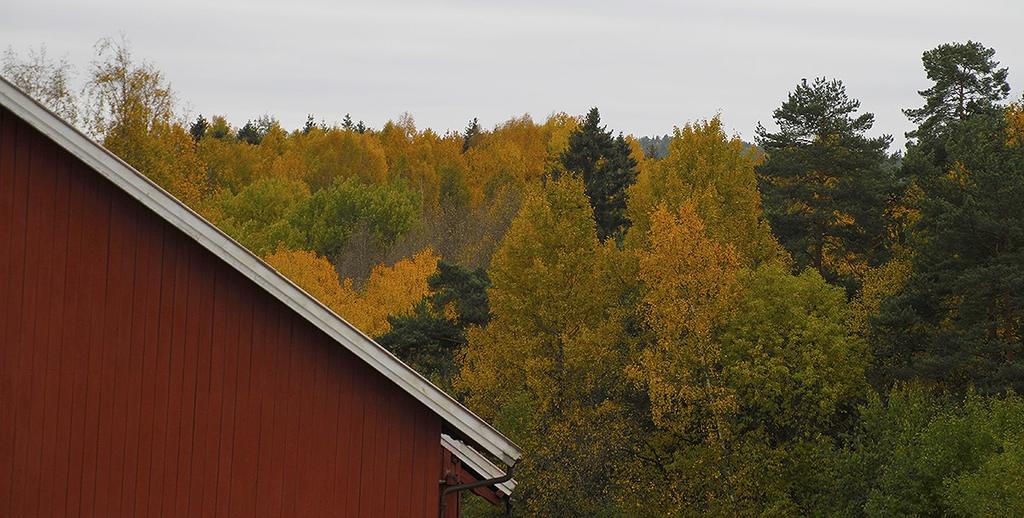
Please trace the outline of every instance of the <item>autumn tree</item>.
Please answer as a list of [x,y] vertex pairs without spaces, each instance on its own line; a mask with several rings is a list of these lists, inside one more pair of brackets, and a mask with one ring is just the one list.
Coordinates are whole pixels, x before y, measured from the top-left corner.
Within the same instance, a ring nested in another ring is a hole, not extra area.
[[264,257],[266,263],[290,280],[324,305],[338,313],[342,306],[352,296],[344,291],[336,271],[328,260],[312,251],[300,250],[290,250],[282,248]]
[[74,74],[73,68],[65,57],[55,61],[49,57],[45,46],[41,46],[37,49],[29,49],[24,59],[10,47],[6,49],[0,62],[0,74],[10,82],[68,122],[75,125],[78,121],[80,108],[71,82]]
[[86,87],[87,100],[86,123],[92,134],[100,139],[115,138],[127,140],[138,132],[144,132],[158,124],[169,124],[175,121],[175,98],[170,86],[162,73],[152,63],[134,61],[127,41],[105,38],[98,41],[95,46],[96,57]]
[[[645,288],[641,308],[648,334],[640,360],[626,371],[647,391],[653,425],[635,456],[648,472],[661,473],[680,491],[636,508],[643,515],[667,506],[676,513],[749,514],[760,508],[783,514],[814,509],[808,496],[817,490],[817,482],[805,474],[817,455],[827,454],[868,387],[865,374],[871,359],[865,343],[849,329],[850,310],[843,290],[828,285],[814,270],[793,277],[781,263],[763,263],[751,271],[731,246],[712,239],[697,212],[696,200],[688,200],[674,214],[663,206],[651,213],[646,247],[639,251],[639,276]],[[629,475],[642,483],[646,476],[641,468]],[[706,480],[721,481],[707,486]]]
[[384,334],[389,330],[388,318],[411,313],[416,303],[428,293],[427,279],[435,272],[438,259],[431,251],[425,250],[408,259],[400,261],[391,266],[380,265],[374,269],[365,287],[361,290],[355,289],[351,279],[340,281],[337,272],[328,260],[312,251],[298,250],[289,250],[282,248],[264,258],[268,264],[361,331],[372,336]]
[[1012,146],[1024,146],[1024,97],[1019,101],[1012,103],[1007,107],[1007,145]]
[[581,180],[569,177],[528,188],[523,205],[496,253],[488,273],[494,286],[488,292],[493,317],[487,327],[470,329],[463,366],[454,386],[465,393],[468,406],[497,425],[527,450],[520,468],[521,510],[531,515],[593,516],[611,504],[603,490],[611,483],[618,448],[623,444],[617,394],[624,358],[619,343],[622,328],[619,304],[620,282],[613,273],[614,245],[598,243],[591,210]]
[[684,204],[692,202],[708,235],[718,242],[731,245],[744,266],[773,261],[786,261],[785,254],[779,247],[763,213],[755,172],[759,158],[748,149],[740,139],[727,137],[717,116],[707,121],[699,121],[674,130],[666,158],[645,163],[636,183],[629,191],[627,214],[633,225],[627,240],[631,246],[642,248],[650,235],[650,215],[662,204],[671,211],[678,211]]
[[567,172],[561,158],[568,149],[571,136],[578,131],[580,123],[579,119],[564,112],[558,112],[549,116],[543,125],[542,130],[546,140],[546,152],[545,175],[551,177],[558,177]]
[[175,102],[173,93],[163,74],[150,63],[134,61],[127,43],[103,38],[96,45],[96,56],[87,85],[86,125],[92,134],[103,141],[104,146],[191,207],[202,213],[208,213],[211,207],[205,175],[205,165],[196,151],[192,137],[182,125],[175,113]]
[[207,138],[201,139],[196,146],[196,151],[206,166],[206,179],[211,188],[237,194],[258,179],[269,176],[270,170],[263,156],[269,147],[253,146],[233,138],[233,130],[222,117],[214,117],[206,132]]
[[[709,494],[675,495],[679,499],[707,497],[698,507],[736,515],[741,505],[735,484],[735,464],[731,450],[735,441],[733,425],[738,407],[735,391],[724,382],[721,342],[717,340],[717,332],[730,316],[738,293],[739,261],[733,248],[708,239],[694,204],[688,201],[675,214],[663,206],[651,213],[649,248],[639,252],[639,277],[646,287],[642,302],[646,323],[651,329],[654,341],[629,371],[631,376],[647,393],[654,425],[688,442],[708,445],[704,450],[709,457],[693,459],[694,465],[679,467],[685,471],[705,462],[718,466],[720,471],[711,476],[722,481],[724,494],[720,500]],[[680,510],[688,506],[682,499],[671,504]]]
[[[417,303],[423,299],[430,291],[428,279],[436,273],[439,259],[430,249],[426,249],[400,260],[389,266],[381,264],[374,267],[361,292],[361,297],[348,301],[341,309],[343,314],[351,314],[358,323],[359,329],[371,336],[380,336],[390,331],[390,318],[412,314]],[[345,287],[352,289],[352,279],[346,279]]]
[[769,220],[779,241],[791,253],[796,269],[814,268],[828,281],[844,286],[852,293],[858,289],[863,272],[885,260],[887,252],[885,211],[896,182],[885,166],[886,151],[891,141],[890,136],[867,137],[875,121],[872,113],[857,113],[861,102],[848,96],[842,81],[817,78],[810,83],[804,79],[772,115],[780,131],[772,133],[760,124],[757,129],[757,142],[767,155],[767,160],[757,169]]
[[597,226],[598,237],[603,241],[611,237],[620,238],[629,222],[625,215],[626,191],[636,180],[636,162],[631,155],[629,146],[621,135],[613,137],[611,131],[600,125],[600,116],[597,107],[591,109],[577,130],[569,138],[569,145],[561,157],[566,173],[579,176],[583,180]]

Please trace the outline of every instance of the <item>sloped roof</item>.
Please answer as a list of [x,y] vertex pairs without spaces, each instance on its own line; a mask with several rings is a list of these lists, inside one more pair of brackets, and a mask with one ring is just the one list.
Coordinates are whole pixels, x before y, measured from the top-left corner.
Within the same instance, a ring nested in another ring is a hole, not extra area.
[[5,79],[0,78],[0,104],[83,162],[130,196],[138,201],[276,298],[441,417],[457,434],[509,465],[514,464],[522,455],[519,447],[487,423],[311,296],[142,174],[37,102]]

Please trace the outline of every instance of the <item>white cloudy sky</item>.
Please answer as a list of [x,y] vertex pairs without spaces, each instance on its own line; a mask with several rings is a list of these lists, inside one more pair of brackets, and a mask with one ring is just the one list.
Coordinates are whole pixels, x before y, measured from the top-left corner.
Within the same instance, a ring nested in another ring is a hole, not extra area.
[[865,109],[877,114],[876,131],[894,134],[899,144],[909,126],[899,109],[920,104],[915,91],[927,85],[920,63],[921,52],[943,42],[975,39],[997,49],[997,59],[1010,68],[1015,97],[1019,97],[1024,80],[1024,0],[780,0],[640,2],[570,1],[365,1],[361,2],[226,0],[217,1],[3,0],[0,10],[0,46],[22,50],[45,42],[51,55],[66,55],[82,76],[88,69],[93,44],[99,37],[126,34],[136,54],[163,69],[192,113],[223,114],[237,124],[267,112],[279,118],[285,127],[299,127],[309,112],[333,122],[347,112],[375,127],[407,110],[422,128],[459,129],[474,115],[487,127],[524,112],[539,119],[556,110],[579,114],[596,105],[611,128],[639,135],[662,134],[683,123],[720,112],[729,129],[749,140],[758,121],[769,122],[772,111],[801,77],[840,77]]

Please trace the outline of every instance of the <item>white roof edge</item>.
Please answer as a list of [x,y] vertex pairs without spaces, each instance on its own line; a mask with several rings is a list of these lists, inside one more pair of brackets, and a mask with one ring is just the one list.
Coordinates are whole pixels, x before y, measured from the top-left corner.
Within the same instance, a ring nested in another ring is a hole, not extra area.
[[235,241],[132,167],[24,93],[0,76],[0,104],[82,161],[172,225],[180,230],[293,310],[411,395],[472,441],[507,464],[512,465],[522,457],[521,449],[502,434],[353,326],[344,320]]
[[[446,434],[441,434],[441,445],[448,450],[477,473],[487,479],[491,479],[504,476],[507,473],[501,469],[473,448],[465,443]],[[495,485],[498,490],[510,497],[517,484],[514,478],[509,480]]]

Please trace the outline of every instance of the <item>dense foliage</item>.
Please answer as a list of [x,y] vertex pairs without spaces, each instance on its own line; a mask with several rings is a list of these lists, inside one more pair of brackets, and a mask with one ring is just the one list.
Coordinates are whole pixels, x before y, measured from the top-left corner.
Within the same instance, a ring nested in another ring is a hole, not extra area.
[[[474,118],[461,133],[419,129],[407,113],[375,130],[346,114],[339,125],[327,125],[311,115],[303,128],[289,132],[268,115],[234,126],[218,115],[183,118],[166,78],[151,64],[135,62],[124,43],[103,39],[80,99],[70,85],[71,69],[38,50],[24,59],[8,50],[2,73],[62,116],[82,124],[93,136],[300,286],[487,419],[525,448],[512,513],[525,516],[1020,516],[1024,507],[1024,349],[1024,106],[1006,102],[1010,86],[993,50],[975,42],[944,44],[922,55],[931,87],[921,91],[923,106],[905,111],[916,125],[905,154],[887,154],[891,138],[871,134],[874,119],[837,79],[802,80],[773,114],[776,127],[757,129],[757,148],[724,133],[719,117],[686,123],[664,137],[640,140],[608,130],[596,108],[580,118],[558,112],[539,123],[525,115],[486,129]],[[488,515],[499,511],[470,505],[466,514]]]

